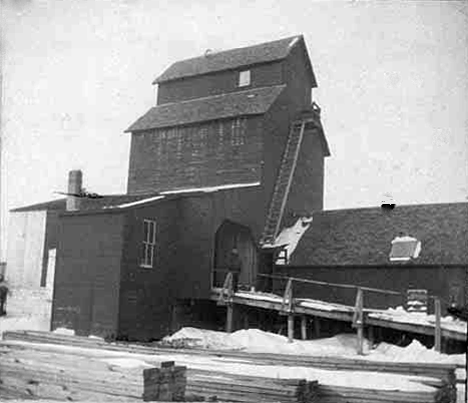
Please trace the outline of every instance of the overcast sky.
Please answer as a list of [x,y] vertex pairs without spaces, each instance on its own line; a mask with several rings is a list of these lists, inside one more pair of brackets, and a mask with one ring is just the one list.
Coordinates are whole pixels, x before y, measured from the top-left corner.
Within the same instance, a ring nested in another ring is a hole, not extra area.
[[304,34],[319,86],[314,95],[322,110],[324,126],[332,154],[326,161],[325,204],[326,209],[379,205],[384,193],[391,193],[397,204],[463,201],[468,197],[468,63],[468,4],[463,1],[394,2],[257,0],[251,1],[167,0],[85,0],[73,1],[53,0],[3,1],[3,96],[2,129],[3,142],[2,185],[3,225],[5,229],[7,209],[55,198],[54,191],[66,191],[67,171],[79,168],[84,171],[84,186],[91,191],[101,193],[125,193],[126,186],[130,138],[122,132],[154,103],[156,93],[151,81],[174,61],[203,54],[206,49],[218,50],[244,46],[298,34]]

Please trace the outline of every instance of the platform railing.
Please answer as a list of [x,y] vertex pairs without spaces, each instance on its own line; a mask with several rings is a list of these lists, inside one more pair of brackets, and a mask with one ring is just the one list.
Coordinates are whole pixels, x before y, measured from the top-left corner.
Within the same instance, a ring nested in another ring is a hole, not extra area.
[[[294,283],[310,284],[349,289],[355,290],[356,294],[352,322],[352,327],[356,329],[357,333],[357,350],[358,354],[363,354],[364,331],[364,327],[366,323],[366,314],[373,311],[371,308],[365,310],[365,293],[376,293],[404,297],[407,295],[399,291],[341,283],[333,283],[294,277],[263,274],[257,274],[257,277],[268,278],[274,280],[281,280],[286,282],[286,286],[283,295],[280,312],[288,317],[288,341],[293,342],[294,324],[294,309],[299,298],[294,298]],[[219,298],[219,302],[228,305],[228,315],[231,319],[227,321],[227,330],[232,331],[232,306],[234,293],[232,287],[232,272],[227,272]],[[441,301],[449,303],[439,296],[433,295],[428,295],[428,298],[432,300],[434,304],[435,319],[434,346],[435,350],[441,352]],[[305,339],[305,318],[302,316],[301,327],[302,338]]]

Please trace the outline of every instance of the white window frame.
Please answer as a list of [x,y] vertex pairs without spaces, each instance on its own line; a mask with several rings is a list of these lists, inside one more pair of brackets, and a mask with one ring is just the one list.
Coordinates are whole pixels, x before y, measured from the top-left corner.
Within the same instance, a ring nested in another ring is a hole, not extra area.
[[243,87],[251,85],[251,70],[245,70],[239,72],[239,76],[238,85],[239,87]]
[[156,240],[156,232],[157,226],[156,221],[147,219],[143,219],[143,231],[142,254],[140,263],[140,267],[145,268],[152,268],[154,267]]

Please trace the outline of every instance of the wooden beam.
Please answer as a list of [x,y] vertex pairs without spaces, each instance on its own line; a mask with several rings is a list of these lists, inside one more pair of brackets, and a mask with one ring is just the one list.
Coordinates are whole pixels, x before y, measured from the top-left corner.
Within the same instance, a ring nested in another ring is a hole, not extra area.
[[[384,328],[388,328],[420,334],[434,336],[434,326],[412,323],[397,322],[387,319],[370,317],[371,311],[366,316],[366,324]],[[347,322],[352,322],[353,316],[352,310],[347,311],[333,310],[321,310],[317,308],[312,308],[301,306],[296,304],[293,311],[297,314],[302,314]],[[282,298],[278,296],[278,302],[270,300],[265,300],[250,298],[242,296],[233,296],[232,300],[235,303],[260,308],[281,311],[281,306]],[[461,341],[466,341],[466,334],[453,330],[441,328],[442,338],[449,338]],[[211,297],[212,300],[219,301],[219,291],[213,290]]]
[[441,352],[441,335],[442,337],[441,328],[441,306],[440,299],[438,298],[434,298],[435,323],[435,341],[434,348],[435,346],[435,351],[440,352]]

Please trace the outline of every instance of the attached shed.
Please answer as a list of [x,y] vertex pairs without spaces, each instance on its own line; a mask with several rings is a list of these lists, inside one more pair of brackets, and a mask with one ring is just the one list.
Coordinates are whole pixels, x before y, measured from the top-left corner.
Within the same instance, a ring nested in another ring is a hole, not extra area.
[[[468,242],[468,203],[446,203],[440,204],[402,205],[393,209],[367,208],[322,211],[315,213],[309,228],[301,238],[287,265],[277,266],[276,274],[305,278],[332,283],[343,283],[398,291],[405,294],[408,289],[426,289],[428,293],[442,298],[446,307],[448,303],[467,304],[468,262],[468,255],[466,246]],[[318,299],[354,305],[356,291],[310,284],[296,290],[301,295],[309,294]],[[367,293],[366,302],[368,307],[383,308],[405,304],[405,298],[375,293]],[[395,243],[398,239],[408,239],[419,244],[418,253],[394,259]]]

